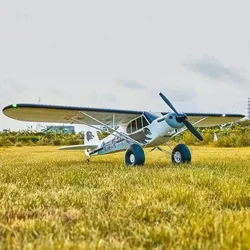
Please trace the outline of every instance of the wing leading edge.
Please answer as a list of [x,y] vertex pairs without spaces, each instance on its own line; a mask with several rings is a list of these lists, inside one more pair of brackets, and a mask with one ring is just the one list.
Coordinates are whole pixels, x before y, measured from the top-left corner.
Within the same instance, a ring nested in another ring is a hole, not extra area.
[[114,119],[115,124],[118,125],[126,123],[136,118],[141,115],[143,111],[122,110],[116,109],[89,108],[87,107],[62,106],[54,105],[32,104],[15,104],[7,106],[3,109],[3,113],[8,117],[18,120],[22,121],[39,122],[64,123],[69,123],[73,122],[76,124],[80,124],[83,122],[89,124],[96,125],[100,125],[90,118],[79,112],[84,112],[88,114],[98,120],[106,124],[112,124]]
[[[220,125],[237,121],[245,117],[244,115],[240,114],[231,114],[227,113],[223,114],[215,113],[184,113],[187,115],[188,119],[192,124],[197,123],[197,124],[193,126],[198,127],[211,127]],[[161,114],[166,114],[166,112],[165,112]]]
[[[234,122],[239,120],[245,117],[244,115],[238,114],[198,114],[200,113],[195,114],[191,113],[187,113],[188,118],[191,123],[192,123],[198,122],[197,124],[195,127],[211,127],[228,123]],[[200,122],[197,121],[202,121]],[[204,118],[206,119],[203,119]]]
[[[85,123],[94,125],[98,125],[100,124],[88,117],[80,112],[84,112],[88,114],[98,120],[106,124],[110,125],[114,121],[116,125],[120,125],[125,124],[143,114],[150,118],[150,122],[159,117],[168,113],[164,112],[152,114],[148,112],[144,111],[123,110],[117,109],[111,109],[93,108],[85,107],[63,106],[54,105],[32,104],[15,104],[7,106],[3,109],[3,112],[6,116],[17,120],[35,122],[67,123],[71,123],[80,124]],[[227,123],[236,121],[241,119],[246,116],[240,114],[225,114],[203,113],[185,113],[188,117],[188,119],[192,124],[198,122],[194,127],[210,127]]]

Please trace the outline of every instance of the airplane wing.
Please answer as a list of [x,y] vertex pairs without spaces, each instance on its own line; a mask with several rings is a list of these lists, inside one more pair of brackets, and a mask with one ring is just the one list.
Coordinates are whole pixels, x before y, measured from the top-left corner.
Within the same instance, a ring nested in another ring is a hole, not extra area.
[[[94,108],[84,107],[62,106],[54,105],[32,104],[11,104],[13,105],[6,106],[3,110],[3,112],[6,116],[17,120],[35,122],[67,123],[83,124],[84,123],[94,125],[100,125],[98,122],[80,112],[84,112],[98,120],[108,125],[114,124],[119,125],[125,124],[143,114],[147,117],[148,121],[151,122],[158,117],[167,114],[167,112],[157,113],[153,114],[145,111],[138,111],[128,110],[112,109]],[[235,121],[240,119],[244,117],[244,115],[238,114],[225,114],[203,113],[184,113],[188,116],[188,120],[193,124],[196,123],[195,127],[207,127],[219,125]]]
[[[228,114],[210,113],[185,113],[187,116],[190,123],[194,124],[195,127],[210,127],[224,124],[236,121],[241,119],[245,117],[244,115],[240,114],[232,114],[226,113]],[[163,115],[167,114],[166,112],[162,112]]]
[[67,123],[82,124],[83,122],[88,124],[95,125],[100,125],[100,124],[82,113],[80,112],[84,112],[98,120],[108,125],[113,124],[113,118],[115,125],[120,125],[128,122],[134,119],[143,114],[143,111],[136,111],[126,110],[112,109],[92,108],[84,107],[62,106],[53,105],[33,104],[15,104],[7,106],[3,109],[3,112],[6,116],[17,120],[35,122]]

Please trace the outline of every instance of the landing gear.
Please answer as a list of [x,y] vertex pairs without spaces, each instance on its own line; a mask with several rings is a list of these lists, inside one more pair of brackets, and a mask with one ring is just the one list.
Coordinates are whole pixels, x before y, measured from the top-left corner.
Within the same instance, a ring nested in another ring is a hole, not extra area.
[[143,166],[145,161],[145,155],[143,150],[142,147],[136,144],[132,144],[127,150],[125,154],[125,162],[127,165],[134,166]]
[[189,148],[184,144],[179,144],[173,149],[171,159],[172,157],[172,161],[174,164],[189,163],[191,162],[191,154]]
[[90,156],[91,158],[90,153],[91,152],[90,149],[89,150],[88,148],[84,150],[86,157],[87,155],[86,163],[89,163],[90,161]]

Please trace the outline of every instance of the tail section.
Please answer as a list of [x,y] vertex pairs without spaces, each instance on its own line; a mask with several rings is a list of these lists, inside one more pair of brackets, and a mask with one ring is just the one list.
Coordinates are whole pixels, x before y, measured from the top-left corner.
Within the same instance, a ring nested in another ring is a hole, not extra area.
[[59,150],[84,150],[86,155],[89,156],[90,153],[97,149],[100,144],[100,141],[96,130],[90,127],[86,127],[85,131],[84,132],[84,145],[78,145],[64,146],[59,148]]
[[84,131],[84,144],[85,146],[92,145],[99,145],[100,141],[97,133],[97,130],[93,128],[89,127]]

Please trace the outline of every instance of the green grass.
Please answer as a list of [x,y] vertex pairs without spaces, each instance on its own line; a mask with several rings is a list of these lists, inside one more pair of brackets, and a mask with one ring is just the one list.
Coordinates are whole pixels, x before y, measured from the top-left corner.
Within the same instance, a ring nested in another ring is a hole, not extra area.
[[0,249],[181,249],[250,249],[250,148],[226,148],[192,147],[193,161],[191,165],[173,166],[170,161],[170,157],[158,151],[147,154],[146,166],[137,168],[124,166],[124,153],[97,157],[93,157],[89,164],[85,163],[83,154],[79,151],[57,151],[55,147],[24,147],[18,148],[0,148]]

